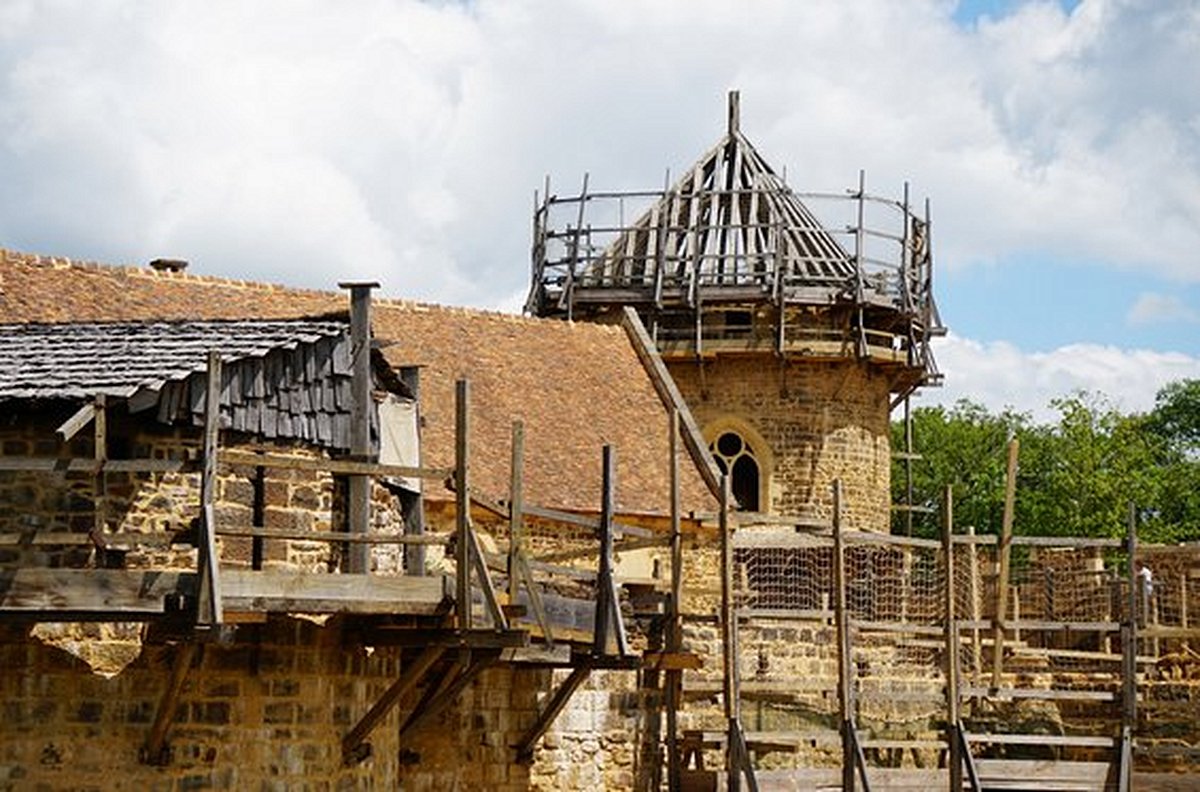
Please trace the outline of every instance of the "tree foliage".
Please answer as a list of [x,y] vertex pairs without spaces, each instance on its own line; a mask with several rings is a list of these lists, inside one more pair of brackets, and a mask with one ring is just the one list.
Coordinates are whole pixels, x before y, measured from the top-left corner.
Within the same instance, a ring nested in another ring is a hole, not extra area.
[[[961,526],[973,525],[981,533],[997,533],[1002,520],[1007,443],[1014,436],[1020,443],[1014,530],[1026,534],[1114,537],[1124,535],[1130,502],[1139,508],[1141,536],[1150,541],[1200,540],[1200,379],[1169,384],[1159,392],[1154,410],[1146,414],[1122,414],[1103,395],[1081,392],[1052,401],[1058,420],[1039,424],[1028,415],[1007,410],[994,414],[981,405],[964,400],[951,407],[917,408],[912,414],[915,449],[920,458],[896,461],[893,472],[893,499],[904,504],[908,485],[906,465],[911,465],[913,502],[920,510],[911,516],[914,534],[936,536],[944,488],[951,484],[954,494],[955,524]],[[904,449],[904,422],[893,423],[893,448]],[[895,515],[893,530],[904,534],[910,524],[903,510]]]

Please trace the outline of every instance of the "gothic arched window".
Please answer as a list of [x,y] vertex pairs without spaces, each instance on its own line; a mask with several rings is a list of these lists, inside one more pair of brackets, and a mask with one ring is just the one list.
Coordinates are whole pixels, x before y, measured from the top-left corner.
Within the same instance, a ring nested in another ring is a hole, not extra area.
[[732,495],[743,510],[757,512],[761,510],[760,496],[762,479],[761,467],[753,448],[738,431],[727,429],[720,432],[710,444],[710,449],[721,471],[729,476]]

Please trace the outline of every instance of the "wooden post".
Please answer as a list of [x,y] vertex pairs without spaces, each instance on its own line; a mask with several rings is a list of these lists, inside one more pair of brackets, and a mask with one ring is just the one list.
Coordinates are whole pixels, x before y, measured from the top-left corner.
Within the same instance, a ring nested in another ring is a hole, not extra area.
[[834,610],[837,639],[839,689],[838,701],[842,749],[842,787],[845,792],[855,791],[856,737],[854,733],[854,705],[850,632],[848,620],[845,563],[842,521],[842,484],[839,478],[833,482],[833,568]]
[[961,790],[963,782],[963,759],[958,732],[961,722],[960,711],[958,668],[959,638],[955,609],[955,574],[953,532],[953,488],[947,484],[944,495],[943,508],[943,543],[945,583],[945,669],[947,704],[947,723],[948,765],[951,790]]
[[512,425],[509,513],[509,550],[507,562],[509,604],[515,604],[520,586],[520,561],[523,551],[523,481],[524,435],[523,423],[515,420]]
[[[680,469],[678,460],[680,421],[678,408],[670,411],[669,465],[670,477],[671,521],[671,589],[667,647],[668,653],[678,653],[682,647],[682,550]],[[682,781],[682,769],[678,738],[678,710],[682,692],[682,669],[672,669],[667,671],[666,682],[668,777],[668,789],[672,792],[680,792]]]
[[1127,555],[1128,559],[1128,583],[1127,618],[1122,628],[1122,658],[1123,662],[1122,697],[1122,726],[1118,762],[1118,790],[1126,792],[1131,789],[1132,769],[1132,735],[1136,727],[1137,717],[1137,656],[1138,634],[1137,608],[1138,600],[1138,571],[1136,567],[1137,537],[1137,513],[1135,504],[1130,502],[1128,513]]
[[[351,326],[352,396],[350,426],[350,456],[357,461],[373,462],[370,429],[371,402],[370,323],[371,290],[378,287],[379,283],[358,283],[342,282],[338,288],[350,289],[351,305]],[[364,534],[368,532],[370,501],[370,476],[356,474],[348,477],[348,505],[349,533]],[[352,573],[369,573],[369,546],[365,543],[353,542],[347,549],[346,571]]]
[[[252,525],[256,530],[265,528],[265,467],[260,465],[255,467],[254,477],[252,481],[253,498],[252,505]],[[265,545],[263,537],[255,535],[252,539],[251,552],[251,568],[255,570],[262,570],[265,552]]]
[[[1188,581],[1188,573],[1186,569],[1181,569],[1179,575],[1180,617],[1179,615],[1180,626],[1185,632],[1190,628],[1189,620],[1188,595],[1189,584]],[[1182,642],[1182,646],[1185,652],[1190,649],[1190,642],[1186,636],[1186,632]]]
[[[419,490],[411,501],[411,505],[404,521],[404,534],[412,536],[422,536],[425,532],[426,524],[424,506],[425,482],[419,482]],[[399,371],[401,380],[409,389],[415,402],[416,410],[416,427],[418,448],[421,447],[421,427],[422,417],[421,412],[420,365],[400,366]],[[405,574],[411,576],[426,576],[426,545],[418,543],[404,544],[404,566]]]
[[201,479],[199,532],[198,541],[198,567],[199,588],[197,596],[197,620],[199,624],[216,625],[223,621],[218,559],[215,540],[214,509],[220,417],[219,401],[221,388],[222,362],[219,352],[213,350],[208,353],[203,445],[203,466]]
[[[106,398],[104,394],[99,394],[95,397],[94,434],[94,444],[93,455],[98,465],[94,481],[94,501],[93,542],[97,544],[97,552],[104,556],[102,548],[105,544],[104,535],[106,531],[107,499],[107,477],[104,466],[107,459],[107,425]],[[107,558],[101,558],[99,566],[107,566]]]
[[456,382],[456,452],[455,459],[456,537],[456,604],[457,626],[459,630],[469,630],[472,625],[472,610],[470,580],[470,536],[469,449],[468,435],[470,426],[469,411],[470,385],[467,380],[461,379]]
[[997,607],[994,624],[992,686],[997,689],[1002,686],[1004,632],[1008,609],[1010,562],[1012,535],[1014,516],[1016,479],[1018,468],[1019,440],[1014,436],[1009,442],[1007,459],[1004,508],[997,562]]
[[597,578],[597,599],[595,623],[593,633],[593,655],[606,655],[610,629],[615,637],[618,654],[623,656],[628,653],[628,644],[619,610],[619,601],[613,571],[613,526],[615,506],[615,454],[611,445],[604,445],[602,456],[602,500],[599,527],[599,552]]
[[738,682],[737,619],[733,596],[734,576],[733,544],[729,519],[731,497],[729,476],[722,473],[719,509],[719,530],[722,554],[721,573],[721,613],[724,681],[723,690],[724,707],[727,726],[726,764],[727,776],[727,789],[736,792],[740,789],[742,759],[738,751],[740,739],[740,691]]
[[[979,588],[979,570],[977,545],[972,541],[968,546],[969,570],[970,577],[969,586],[969,593],[971,605],[971,621],[978,625],[981,619],[981,604]],[[981,632],[978,626],[974,626],[972,630],[972,658],[973,682],[976,686],[980,683],[982,674],[982,649]],[[974,538],[976,531],[974,525],[969,525],[966,530],[969,536]]]

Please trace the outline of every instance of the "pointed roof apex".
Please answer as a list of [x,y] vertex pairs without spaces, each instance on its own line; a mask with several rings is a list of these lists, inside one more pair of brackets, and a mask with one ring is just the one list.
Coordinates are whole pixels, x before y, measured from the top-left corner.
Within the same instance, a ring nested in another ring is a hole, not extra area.
[[736,90],[730,90],[728,94],[728,134],[732,136],[736,134],[740,131],[740,91]]

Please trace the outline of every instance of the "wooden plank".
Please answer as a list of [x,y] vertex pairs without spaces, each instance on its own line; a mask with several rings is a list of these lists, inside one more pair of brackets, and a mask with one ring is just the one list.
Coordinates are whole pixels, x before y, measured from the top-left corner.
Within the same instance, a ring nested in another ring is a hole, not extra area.
[[[95,544],[91,536],[87,534],[58,531],[42,531],[29,529],[19,532],[0,532],[0,547],[45,546],[83,546]],[[120,532],[103,534],[107,545],[115,549],[136,545],[145,546],[167,547],[176,541],[175,535],[166,533],[147,533]]]
[[1124,539],[1052,536],[1011,536],[1011,544],[1015,546],[1027,546],[1068,549],[1101,548],[1118,548],[1124,546]]
[[1111,737],[1084,735],[1009,734],[987,733],[989,734],[971,733],[967,737],[971,744],[1035,745],[1042,746],[1113,748],[1116,744],[1116,739]]
[[1015,700],[1019,699],[1040,700],[1071,701],[1114,701],[1118,698],[1114,691],[1092,690],[1027,689],[1017,688],[990,688],[969,686],[962,689],[962,694],[966,697],[987,698],[997,700]]
[[833,546],[834,542],[831,536],[821,536],[793,531],[785,532],[776,532],[740,531],[733,538],[735,548],[828,548]]
[[439,613],[444,609],[445,585],[442,577],[344,575],[320,573],[303,573],[275,570],[264,571],[223,569],[224,605],[231,610],[248,611],[315,613],[359,613],[429,615]]
[[215,531],[217,535],[234,537],[340,543],[380,544],[439,546],[447,545],[453,534],[423,534],[419,535],[401,534],[383,534],[349,535],[340,532],[324,531],[255,528],[251,529],[217,527]]
[[686,403],[666,368],[658,351],[635,310],[627,306],[623,310],[622,324],[665,407],[680,412],[684,444],[692,460],[713,496],[720,498],[720,472]]
[[390,465],[344,459],[319,459],[308,457],[300,457],[283,454],[233,449],[223,449],[218,453],[222,464],[249,465],[292,470],[312,470],[347,475],[366,475],[380,477],[419,478],[442,481],[454,474],[453,468],[433,468]]
[[[550,508],[541,507],[530,504],[525,504],[524,513],[529,516],[599,530],[599,522],[597,518]],[[618,522],[614,520],[612,524],[614,537],[628,536],[647,538],[655,536],[651,530]]]
[[97,473],[102,471],[110,473],[189,472],[199,468],[195,461],[146,459],[110,459],[100,462],[92,458],[48,458],[26,457],[0,457],[0,471],[61,472]]
[[164,603],[167,597],[177,595],[194,596],[197,588],[197,577],[195,571],[169,571],[24,568],[0,571],[0,613],[32,615],[44,613],[49,617],[70,613],[109,614],[134,620],[143,617],[162,616],[165,611]]
[[646,652],[641,659],[644,668],[663,670],[693,670],[703,668],[703,658],[696,654],[683,652]]

